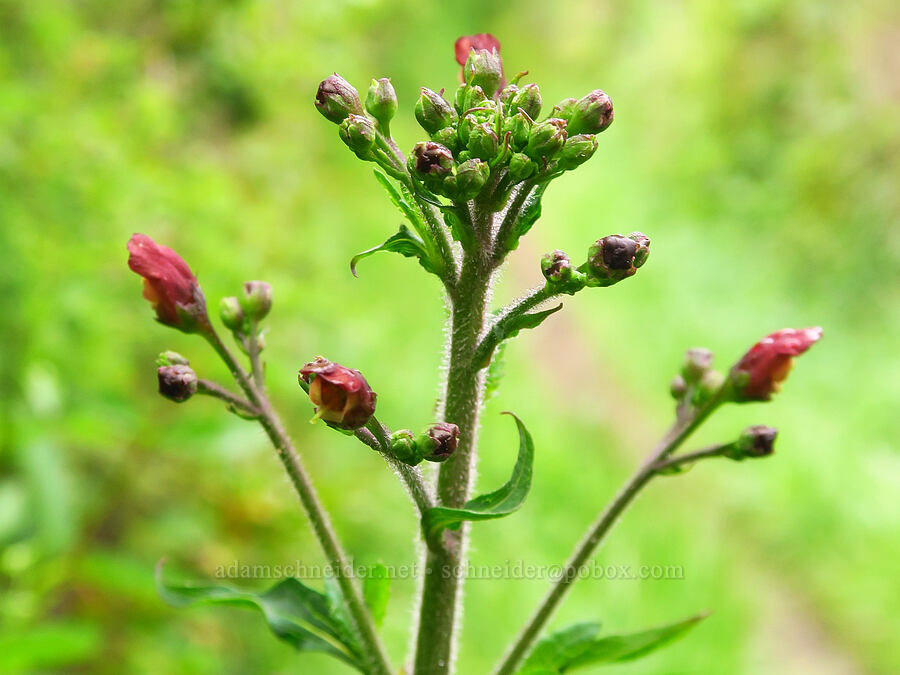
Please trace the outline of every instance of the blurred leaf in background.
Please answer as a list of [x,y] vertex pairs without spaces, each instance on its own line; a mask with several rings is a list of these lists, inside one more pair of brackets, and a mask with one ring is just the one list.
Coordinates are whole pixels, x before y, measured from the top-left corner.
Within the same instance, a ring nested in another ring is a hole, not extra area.
[[[134,0],[119,3],[0,0],[0,671],[124,672],[347,672],[323,656],[300,657],[243,616],[210,608],[173,611],[153,591],[152,567],[161,556],[209,578],[218,566],[322,561],[263,434],[207,399],[176,407],[155,395],[154,356],[168,347],[187,355],[203,378],[227,376],[201,342],[156,326],[126,261],[125,241],[139,231],[178,250],[196,271],[211,302],[235,293],[245,279],[267,279],[276,290],[267,350],[269,382],[348,548],[360,564],[415,562],[415,518],[407,499],[375,453],[306,423],[311,409],[296,385],[296,367],[320,353],[362,371],[379,394],[379,415],[391,426],[417,428],[431,421],[444,314],[439,285],[409,259],[374,255],[355,280],[346,266],[353,255],[395,233],[400,219],[367,168],[357,162],[311,105],[317,82],[336,70],[363,91],[371,77],[391,77],[402,107],[391,128],[405,149],[420,139],[411,109],[420,86],[451,87],[459,76],[450,48],[458,35],[489,30],[499,36],[509,72],[528,68],[548,104],[601,86],[613,98],[617,117],[590,165],[547,190],[542,218],[521,244],[495,295],[498,303],[540,282],[539,257],[557,247],[574,255],[608,232],[640,230],[653,237],[654,257],[635,282],[577,299],[505,350],[505,380],[487,406],[479,492],[503,483],[508,473],[513,434],[497,413],[512,408],[528,421],[537,448],[531,496],[517,515],[475,528],[472,564],[557,563],[672,415],[666,388],[687,346],[708,345],[725,367],[759,337],[784,326],[824,325],[827,336],[772,404],[724,411],[696,442],[717,441],[754,422],[781,428],[779,455],[762,464],[706,466],[649,490],[597,558],[600,565],[681,566],[681,579],[584,579],[551,628],[595,618],[619,635],[706,607],[717,610],[696,633],[655,656],[605,672],[895,673],[900,468],[895,418],[900,392],[900,165],[897,3],[744,2],[392,2],[267,3],[256,0]],[[547,581],[513,576],[468,584],[461,661],[463,672],[486,673],[504,645],[542,594]],[[417,582],[396,578],[383,630],[396,662],[409,643],[407,610]],[[272,580],[236,579],[234,583],[259,592]]]

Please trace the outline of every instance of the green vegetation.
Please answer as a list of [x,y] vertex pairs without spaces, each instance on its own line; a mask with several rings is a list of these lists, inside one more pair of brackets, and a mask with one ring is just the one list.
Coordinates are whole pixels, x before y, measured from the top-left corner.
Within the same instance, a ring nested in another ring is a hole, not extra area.
[[[680,580],[583,579],[550,627],[600,620],[603,635],[624,635],[704,610],[714,611],[688,638],[644,660],[594,670],[612,673],[897,673],[896,612],[900,605],[897,425],[900,319],[900,82],[895,71],[897,7],[887,0],[830,6],[819,2],[525,2],[511,3],[332,2],[315,4],[157,0],[0,3],[0,672],[349,672],[325,655],[302,655],[274,639],[256,610],[171,609],[156,594],[152,567],[167,556],[167,573],[264,591],[274,579],[216,579],[231,565],[321,564],[320,554],[263,433],[204,398],[178,407],[155,394],[154,356],[168,347],[188,356],[199,375],[225,380],[225,370],[199,340],[155,325],[136,278],[126,267],[125,241],[139,231],[178,250],[198,275],[212,307],[247,279],[266,279],[276,290],[266,350],[269,384],[348,549],[362,565],[415,563],[415,512],[378,455],[315,424],[296,369],[319,353],[363,372],[379,395],[377,416],[393,426],[421,427],[430,421],[443,337],[439,282],[399,256],[372,256],[351,276],[349,259],[396,232],[400,218],[367,168],[347,151],[311,104],[318,82],[335,69],[364,92],[372,74],[391,77],[401,105],[391,129],[406,151],[417,136],[412,111],[420,86],[454,87],[453,39],[487,29],[500,37],[507,73],[530,68],[547,102],[602,86],[615,103],[616,120],[588,165],[547,190],[542,217],[518,248],[494,297],[498,303],[541,281],[540,255],[557,247],[575,255],[604,233],[640,230],[653,239],[653,256],[634,281],[565,300],[568,308],[505,349],[505,377],[486,409],[479,494],[508,480],[517,433],[498,413],[515,409],[534,436],[535,462],[531,495],[516,515],[473,528],[472,566],[537,564],[561,564],[581,532],[672,418],[668,387],[687,346],[708,345],[725,367],[761,336],[784,326],[823,325],[825,334],[771,405],[732,406],[718,414],[691,445],[731,438],[749,423],[768,423],[781,429],[776,456],[756,463],[709,462],[650,487],[599,554],[597,565],[680,568]],[[485,673],[546,589],[546,580],[474,579],[467,586],[461,673]],[[406,650],[414,579],[395,579],[382,631],[395,662]]]

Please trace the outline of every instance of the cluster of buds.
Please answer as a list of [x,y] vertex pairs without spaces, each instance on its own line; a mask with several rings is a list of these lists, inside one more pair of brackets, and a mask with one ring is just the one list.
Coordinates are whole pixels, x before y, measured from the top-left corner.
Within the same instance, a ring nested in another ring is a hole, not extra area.
[[697,347],[686,351],[680,374],[675,377],[671,384],[670,390],[673,397],[678,403],[679,411],[694,407],[700,406],[710,400],[720,389],[726,378],[718,371],[713,368],[714,355],[709,349]]
[[584,287],[610,286],[633,275],[647,261],[650,251],[650,239],[638,231],[625,236],[617,234],[604,237],[598,240],[589,248],[587,261],[576,269],[567,255],[561,249],[545,254],[541,260],[541,270],[547,284],[557,293],[573,294]]
[[[257,330],[256,325],[269,314],[272,304],[272,286],[265,281],[246,281],[243,286],[243,293],[239,296],[230,296],[222,298],[219,305],[219,316],[222,322],[235,336],[239,343],[243,346],[242,337],[249,335],[252,331]],[[257,348],[261,350],[264,346],[261,333],[257,338]]]
[[386,136],[390,136],[389,125],[398,107],[397,98],[393,87],[388,78],[373,79],[367,95],[364,108],[357,90],[339,75],[334,74],[320,83],[316,94],[315,105],[322,115],[339,126],[339,137],[359,158],[371,161],[375,159],[374,153],[379,132]]
[[424,431],[416,436],[409,430],[401,430],[394,432],[391,436],[391,453],[399,460],[409,465],[415,466],[424,460],[435,462],[443,462],[455,452],[458,443],[459,429],[455,424],[440,422],[430,426]]

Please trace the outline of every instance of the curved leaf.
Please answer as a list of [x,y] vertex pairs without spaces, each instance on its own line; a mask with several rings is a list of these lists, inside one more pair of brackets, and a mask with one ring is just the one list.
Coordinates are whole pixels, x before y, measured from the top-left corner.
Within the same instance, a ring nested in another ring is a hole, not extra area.
[[159,595],[168,604],[175,607],[184,607],[196,604],[220,604],[255,608],[261,611],[274,635],[299,651],[315,651],[330,654],[364,673],[364,663],[354,639],[349,639],[346,628],[334,616],[331,604],[325,595],[306,586],[295,578],[285,578],[260,594],[224,586],[192,584],[178,585],[165,583],[162,577],[163,560],[156,567],[156,584]]
[[598,623],[577,624],[544,638],[536,646],[516,675],[544,675],[550,673],[565,673],[589,665],[617,663],[641,658],[681,637],[708,615],[703,613],[672,624],[631,634],[602,637],[597,637],[600,627]]
[[529,432],[520,419],[512,412],[504,412],[514,418],[519,432],[520,444],[517,459],[510,478],[502,487],[495,491],[475,498],[469,501],[460,509],[445,507],[435,507],[428,510],[422,518],[423,533],[427,542],[431,545],[438,544],[441,532],[445,529],[457,529],[463,521],[485,520],[502,517],[514,512],[523,504],[531,486],[534,450],[533,441]]
[[564,305],[561,303],[548,309],[524,314],[510,314],[499,319],[489,331],[477,348],[474,360],[481,368],[487,367],[491,363],[491,359],[496,348],[506,340],[517,336],[521,330],[536,328],[551,315],[561,310]]
[[398,232],[379,245],[356,254],[350,261],[350,268],[353,275],[357,277],[356,266],[359,261],[378,252],[383,251],[397,252],[406,257],[417,257],[423,268],[432,273],[439,275],[439,268],[434,263],[424,242],[404,225],[401,225]]

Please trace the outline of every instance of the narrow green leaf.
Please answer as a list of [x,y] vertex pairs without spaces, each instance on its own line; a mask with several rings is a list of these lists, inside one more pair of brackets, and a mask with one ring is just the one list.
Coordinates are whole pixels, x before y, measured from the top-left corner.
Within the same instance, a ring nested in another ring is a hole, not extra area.
[[363,592],[366,605],[368,606],[377,626],[381,625],[385,616],[390,593],[390,579],[387,573],[387,569],[384,565],[379,563],[370,568],[367,575],[363,581]]
[[549,673],[565,673],[590,665],[619,663],[641,658],[681,637],[708,615],[703,613],[672,624],[631,634],[597,638],[600,624],[592,623],[579,624],[553,634],[540,641],[516,675],[535,675]]
[[491,358],[487,373],[485,379],[485,401],[489,400],[497,393],[505,371],[504,355],[506,343],[500,343]]
[[500,321],[504,325],[501,340],[508,339],[514,337],[523,329],[532,329],[538,327],[546,318],[562,309],[563,305],[561,302],[560,304],[549,309],[510,317],[508,321]]
[[426,239],[430,236],[427,226],[418,210],[412,197],[406,189],[401,186],[402,194],[395,186],[386,174],[376,168],[374,172],[376,179],[384,188],[388,194],[391,201],[400,211],[413,227],[422,239]]
[[424,242],[408,229],[405,225],[401,225],[398,232],[379,245],[358,253],[350,260],[350,268],[353,275],[357,277],[356,268],[359,261],[376,253],[382,251],[396,252],[406,257],[416,257],[423,268],[432,273],[439,275],[439,266],[436,266]]
[[184,585],[167,584],[162,577],[162,560],[156,570],[156,585],[161,598],[173,607],[184,607],[196,604],[218,604],[239,606],[258,609],[262,613],[275,636],[300,651],[317,651],[329,654],[364,672],[363,662],[355,643],[348,642],[344,629],[334,617],[329,601],[325,595],[306,586],[294,578],[283,579],[262,593],[254,593],[224,586],[196,584]]
[[428,510],[423,517],[422,522],[423,531],[426,541],[433,545],[437,543],[441,532],[446,528],[457,529],[463,521],[487,520],[502,517],[514,512],[523,504],[531,486],[534,450],[533,441],[529,432],[519,418],[511,412],[505,412],[514,418],[519,432],[520,444],[517,459],[510,478],[502,487],[495,491],[475,498],[469,501],[460,509],[444,507],[435,507]]

